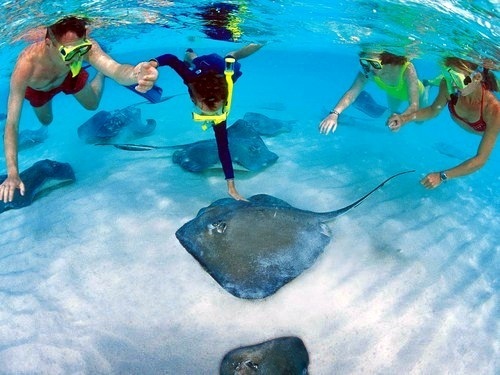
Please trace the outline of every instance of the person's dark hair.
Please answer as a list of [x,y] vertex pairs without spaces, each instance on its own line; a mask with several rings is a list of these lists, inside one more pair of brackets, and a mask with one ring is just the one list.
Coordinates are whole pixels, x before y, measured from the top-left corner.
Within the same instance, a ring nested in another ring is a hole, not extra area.
[[[457,68],[471,73],[479,69],[481,65],[456,57],[446,57],[443,62],[445,67],[453,68]],[[483,68],[482,71],[483,81],[485,88],[491,91],[498,91],[498,84],[496,78],[493,73],[488,70],[490,69]]]
[[359,53],[360,58],[365,58],[369,55],[374,54],[378,55],[383,65],[391,64],[392,65],[404,65],[408,60],[406,57],[393,54],[386,51],[384,51],[380,53],[376,52],[371,52],[363,51]]
[[52,25],[48,27],[46,37],[50,39],[49,32],[49,28],[52,33],[56,39],[58,39],[68,32],[73,32],[80,38],[86,37],[86,27],[89,23],[89,20],[87,18],[72,16],[68,16],[58,21]]
[[498,84],[498,82],[494,74],[486,68],[483,68],[483,72],[482,73],[483,77],[483,81],[487,90],[498,92],[499,91]]
[[217,104],[227,99],[228,91],[227,83],[224,75],[211,70],[209,70],[200,74],[192,83],[192,89],[200,96],[203,103],[211,110],[217,110]]
[[381,63],[384,65],[389,65],[387,64],[394,65],[404,65],[408,60],[407,58],[403,56],[399,56],[386,51],[384,51],[379,55],[380,57]]

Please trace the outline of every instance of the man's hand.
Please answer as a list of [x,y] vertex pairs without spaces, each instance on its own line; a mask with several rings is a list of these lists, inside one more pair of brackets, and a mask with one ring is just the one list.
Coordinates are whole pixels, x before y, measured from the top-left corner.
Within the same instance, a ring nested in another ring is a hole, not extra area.
[[139,92],[144,93],[151,89],[155,83],[158,78],[158,71],[156,68],[156,62],[140,62],[134,69],[134,74],[137,78],[138,85],[134,88]]
[[25,191],[25,187],[19,176],[15,175],[16,176],[8,176],[6,180],[0,185],[0,199],[5,203],[12,202],[14,198],[15,190],[19,188],[21,196],[24,196]]

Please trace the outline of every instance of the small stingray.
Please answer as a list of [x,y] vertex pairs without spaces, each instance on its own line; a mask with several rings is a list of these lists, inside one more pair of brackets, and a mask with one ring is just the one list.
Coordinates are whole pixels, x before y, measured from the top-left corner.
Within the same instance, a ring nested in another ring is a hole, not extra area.
[[180,165],[182,168],[191,172],[201,172],[213,166],[219,161],[216,142],[213,140],[205,140],[203,141],[199,141],[191,144],[185,145],[180,149],[175,151],[172,156],[172,161],[176,164]]
[[150,119],[143,125],[141,118],[141,110],[135,106],[129,106],[129,107],[111,112],[105,111],[101,111],[93,116],[78,128],[78,137],[88,143],[101,143],[110,140],[119,135],[121,131],[124,127],[128,127],[133,134],[139,136],[143,136],[151,133],[155,129],[156,125],[155,120]]
[[277,111],[285,111],[287,108],[285,104],[281,102],[264,102],[266,103],[261,103],[258,107],[263,109]]
[[243,120],[247,121],[257,132],[259,135],[270,136],[274,136],[281,133],[286,132],[290,132],[292,129],[292,124],[296,122],[292,120],[288,121],[284,121],[267,117],[267,116],[257,113],[251,112],[247,112],[244,116]]
[[439,142],[435,144],[435,147],[439,153],[440,153],[451,158],[462,160],[468,159],[470,156],[462,149],[451,144],[448,144],[444,142]]
[[[63,163],[46,159],[37,162],[19,175],[25,186],[25,192],[24,197],[20,195],[19,190],[16,189],[13,202],[4,203],[0,200],[0,213],[10,209],[17,209],[31,205],[33,201],[39,198],[49,192],[59,187],[64,186],[75,181],[75,175],[71,165],[67,163]],[[7,175],[0,176],[0,181],[4,181]]]
[[363,90],[360,93],[354,102],[354,106],[359,110],[363,112],[369,116],[375,118],[381,117],[388,108],[378,104],[369,93]]
[[[233,161],[250,171],[259,171],[275,163],[278,158],[276,154],[270,151],[258,134],[245,120],[239,120],[228,128],[228,136],[230,153]],[[201,141],[190,144],[178,146],[172,146],[172,148],[180,148],[174,152],[172,158],[173,162],[180,165],[182,168],[192,172],[199,172],[204,171],[214,166],[219,161],[217,151],[217,147],[215,139]]]
[[309,363],[309,355],[303,342],[299,337],[282,337],[274,339],[258,344],[239,348],[231,351],[224,356],[220,366],[220,375],[248,374],[299,375],[307,374]]
[[36,145],[44,142],[48,137],[48,126],[42,126],[37,130],[31,130],[29,129],[23,130],[19,133],[18,142],[18,146],[19,150],[29,148]]
[[154,104],[162,102],[162,96],[163,90],[161,87],[154,85],[151,89],[144,93],[135,90],[136,84],[132,85],[124,86],[133,92],[147,99],[149,103],[154,103]]
[[229,198],[217,200],[209,206],[200,210],[195,218],[183,225],[176,233],[176,237],[182,245],[222,287],[235,296],[248,299],[264,298],[275,293],[281,287],[299,275],[313,264],[330,241],[329,229],[325,224],[358,205],[371,194],[391,179],[406,172],[401,172],[387,179],[357,201],[339,210],[321,213],[298,209],[275,197],[263,194],[252,196],[248,202],[235,200]]

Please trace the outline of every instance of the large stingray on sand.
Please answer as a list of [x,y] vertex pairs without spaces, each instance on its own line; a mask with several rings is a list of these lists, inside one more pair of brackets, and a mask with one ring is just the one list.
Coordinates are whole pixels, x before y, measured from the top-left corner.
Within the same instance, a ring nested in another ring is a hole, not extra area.
[[217,200],[209,206],[200,210],[195,218],[185,224],[176,232],[176,236],[183,246],[222,287],[235,296],[248,299],[264,298],[272,294],[312,265],[330,241],[329,230],[325,223],[348,211],[356,206],[391,179],[406,172],[402,172],[387,179],[371,191],[353,203],[338,210],[320,213],[298,209],[275,197],[263,194],[252,196],[248,202],[235,200],[229,198]]
[[[16,190],[13,202],[4,203],[0,200],[0,213],[10,209],[17,209],[31,205],[31,203],[42,195],[58,187],[75,181],[75,175],[71,165],[67,163],[63,163],[46,159],[37,162],[19,175],[25,186],[25,192],[24,197],[20,195],[19,190]],[[0,176],[0,181],[5,181],[6,175]]]

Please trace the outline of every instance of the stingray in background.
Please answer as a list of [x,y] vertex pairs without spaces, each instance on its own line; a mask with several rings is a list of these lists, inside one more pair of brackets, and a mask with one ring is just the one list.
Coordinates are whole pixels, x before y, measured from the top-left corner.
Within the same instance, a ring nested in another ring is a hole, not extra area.
[[329,228],[324,224],[355,207],[390,180],[395,177],[411,171],[399,173],[387,179],[355,202],[339,210],[320,213],[298,209],[275,197],[263,194],[250,197],[248,202],[228,198],[217,200],[209,206],[201,209],[195,218],[183,225],[176,233],[176,237],[182,245],[221,286],[234,296],[249,299],[264,298],[275,293],[278,289],[295,278],[312,265],[330,242]]
[[[25,186],[25,195],[21,196],[17,188],[12,202],[5,203],[0,200],[0,213],[10,209],[17,209],[31,205],[33,201],[39,198],[49,192],[59,187],[64,186],[75,181],[75,175],[71,165],[67,163],[63,163],[47,159],[36,162],[19,175]],[[7,175],[0,176],[0,181],[4,181]]]
[[127,127],[135,136],[143,136],[152,133],[156,126],[156,121],[152,119],[147,119],[145,124],[141,119],[141,110],[134,105],[128,107],[110,112],[106,111],[100,111],[93,116],[78,128],[78,137],[87,143],[96,143],[108,141],[119,135],[123,128]]
[[356,108],[369,116],[373,118],[377,118],[382,116],[388,108],[384,106],[378,104],[369,93],[363,90],[359,94],[353,103]]
[[[233,162],[240,165],[250,171],[259,171],[275,163],[279,156],[269,150],[257,132],[244,120],[238,120],[232,126],[228,127],[228,132],[229,148]],[[182,168],[191,172],[202,172],[214,166],[219,162],[216,143],[215,139],[212,139],[179,146],[170,146],[173,148],[179,148],[172,156],[173,162],[180,165]]]
[[293,120],[285,121],[271,118],[259,113],[252,112],[248,112],[244,115],[243,120],[247,121],[257,132],[259,135],[270,136],[274,136],[281,133],[286,132],[290,132],[292,129],[292,124],[297,122]]
[[439,153],[448,157],[460,160],[465,160],[469,158],[470,156],[466,151],[452,144],[449,144],[445,142],[439,142],[434,145],[434,146]]
[[[233,162],[240,165],[250,171],[259,171],[275,163],[279,156],[269,150],[259,135],[247,121],[239,119],[227,129],[228,133],[229,147]],[[216,139],[211,139],[183,145],[163,146],[156,146],[126,143],[122,144],[105,143],[97,144],[102,146],[111,145],[117,148],[129,151],[148,151],[158,149],[176,149],[172,156],[173,163],[180,165],[184,169],[191,172],[203,172],[215,166],[219,161],[217,150]]]
[[48,137],[48,126],[42,125],[39,129],[35,130],[27,129],[23,130],[19,133],[18,140],[18,149],[20,150],[29,148],[44,142]]

